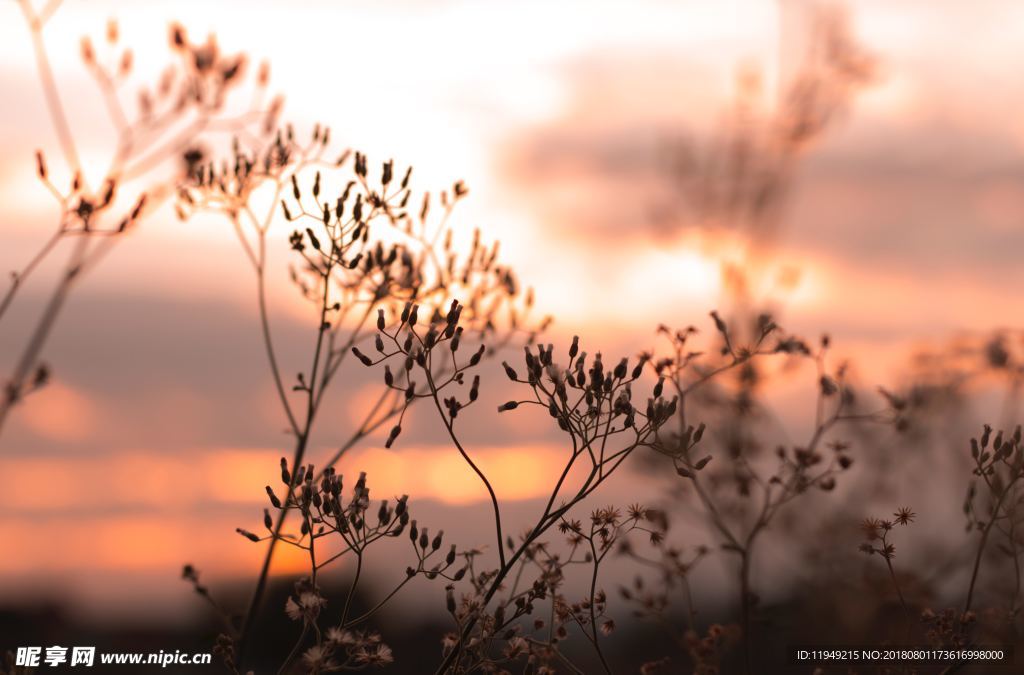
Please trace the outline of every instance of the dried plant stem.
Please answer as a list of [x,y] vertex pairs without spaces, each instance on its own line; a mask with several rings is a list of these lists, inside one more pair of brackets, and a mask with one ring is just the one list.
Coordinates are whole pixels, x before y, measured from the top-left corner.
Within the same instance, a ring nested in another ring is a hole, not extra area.
[[605,673],[611,675],[611,669],[601,648],[598,634],[595,596],[597,592],[597,582],[599,570],[599,562],[603,558],[603,554],[599,554],[594,543],[594,539],[592,536],[589,541],[593,561],[589,593],[590,632],[591,640]]
[[48,239],[28,264],[25,265],[20,271],[12,273],[11,284],[0,303],[0,321],[3,317],[21,286],[31,274],[38,265],[48,256],[63,235],[63,230],[58,230]]
[[[578,492],[566,503],[554,511],[547,509],[529,533],[497,572],[481,602],[481,607],[486,607],[495,596],[505,580],[515,567],[517,562],[538,539],[554,524],[601,485],[631,452],[633,448],[628,448],[609,458],[616,461],[611,470],[600,475],[598,467],[594,467]],[[462,628],[458,641],[445,657],[435,672],[436,675],[451,672],[455,665],[463,644],[468,638],[477,621],[478,617],[474,615],[470,617]],[[570,465],[583,450],[573,453]],[[554,495],[549,503],[553,503]]]
[[36,14],[28,0],[19,0],[19,4],[30,27],[36,64],[46,100],[48,110],[64,156],[73,172],[80,171],[81,165],[74,140],[53,74],[43,38],[42,32],[47,20],[61,3],[57,1],[48,3],[43,12]]
[[37,366],[39,356],[49,337],[58,315],[75,280],[82,271],[87,251],[88,238],[82,237],[76,243],[68,263],[52,293],[34,330],[17,364],[0,404],[0,433],[10,411],[21,397],[26,382]]
[[963,613],[966,614],[971,608],[973,598],[988,537],[994,525],[999,517],[999,513],[1006,497],[1010,492],[1013,482],[1001,492],[1001,493],[992,511],[992,515],[986,523],[974,557],[972,572],[966,596]]
[[504,550],[504,538],[502,529],[500,508],[496,494],[490,481],[468,454],[455,433],[452,420],[447,416],[442,407],[437,386],[429,367],[424,369],[433,402],[450,438],[463,458],[481,480],[487,490],[491,503],[494,515],[499,563],[503,569],[506,565],[506,560]]
[[[356,568],[351,585],[347,594],[341,618],[340,625],[344,627],[347,623],[348,616],[353,599],[360,580],[363,564],[363,556],[361,551],[356,551],[356,555],[357,559]],[[382,605],[392,595],[389,595],[378,607]],[[400,588],[408,579],[398,586]]]
[[[297,484],[297,468],[302,465],[318,407],[316,389],[326,330],[327,314],[330,306],[329,299],[330,284],[324,283],[320,312],[320,319],[308,383],[306,412],[305,419],[298,436],[292,462],[293,473],[286,498],[291,501]],[[287,515],[287,509],[282,509],[276,521],[273,535],[270,539],[258,579],[243,623],[238,642],[238,664],[241,669],[244,663],[255,619],[261,608],[276,545]],[[279,371],[276,366],[276,359],[272,359],[272,368],[275,373],[275,379],[278,383],[282,382]],[[261,302],[261,313],[263,325],[268,326],[266,319],[265,302]],[[326,274],[328,279],[333,267],[328,263]],[[268,341],[268,353],[273,354],[272,344]],[[259,277],[263,277],[261,265]],[[269,329],[265,334],[269,339]],[[279,390],[283,395],[283,386]]]

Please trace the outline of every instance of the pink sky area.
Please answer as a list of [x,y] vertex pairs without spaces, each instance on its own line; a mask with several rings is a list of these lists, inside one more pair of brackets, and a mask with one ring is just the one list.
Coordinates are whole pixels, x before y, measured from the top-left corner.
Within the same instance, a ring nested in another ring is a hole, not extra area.
[[[77,54],[83,33],[101,42],[107,18],[116,16],[142,79],[152,79],[166,59],[166,25],[177,19],[196,37],[216,30],[221,46],[272,62],[271,88],[287,94],[286,116],[307,132],[317,120],[332,126],[336,142],[415,166],[415,182],[427,190],[464,178],[472,191],[456,216],[465,231],[478,225],[537,294],[539,311],[557,315],[551,340],[560,345],[579,332],[607,354],[632,354],[653,344],[657,324],[707,326],[707,311],[727,303],[722,265],[744,259],[745,236],[724,224],[663,215],[678,190],[658,160],[669,138],[712,138],[735,97],[735,75],[741,68],[761,70],[765,85],[759,113],[770,114],[799,35],[797,0],[571,2],[130,2],[69,0],[47,29],[46,38],[86,164],[103,164],[112,131]],[[129,597],[151,579],[172,578],[187,559],[223,576],[248,573],[257,557],[232,528],[256,523],[285,440],[256,330],[253,282],[232,231],[213,217],[179,223],[167,208],[121,244],[107,262],[81,284],[45,356],[55,370],[55,384],[20,408],[0,441],[0,549],[19,541],[16,554],[0,554],[0,596],[46,585],[69,588],[84,603],[116,574],[131,580],[118,591]],[[862,0],[849,5],[851,33],[878,60],[875,78],[799,162],[780,230],[760,251],[754,293],[779,310],[779,323],[812,337],[826,330],[866,387],[895,380],[915,346],[1013,325],[1024,311],[1024,115],[1023,5],[1013,1],[933,2]],[[53,228],[55,209],[34,176],[34,150],[42,148],[63,175],[35,72],[29,37],[15,3],[0,5],[0,190],[0,271],[20,267]],[[436,511],[478,504],[484,494],[441,436],[432,417],[421,414],[422,431],[399,451],[384,451],[378,437],[347,459],[347,471],[368,470],[379,496],[409,492]],[[495,487],[508,500],[528,500],[548,491],[541,469],[561,452],[556,438],[522,421],[486,420],[470,431],[484,462],[502,477]],[[287,228],[274,232],[271,303],[285,354],[303,345],[310,316],[285,277]],[[43,268],[0,328],[0,363],[7,370],[56,268]],[[775,405],[794,420],[815,384],[810,370],[786,376]],[[326,422],[315,451],[326,455],[353,421],[340,412]],[[368,398],[378,383],[357,372],[350,391]],[[486,405],[502,400],[498,377]]]

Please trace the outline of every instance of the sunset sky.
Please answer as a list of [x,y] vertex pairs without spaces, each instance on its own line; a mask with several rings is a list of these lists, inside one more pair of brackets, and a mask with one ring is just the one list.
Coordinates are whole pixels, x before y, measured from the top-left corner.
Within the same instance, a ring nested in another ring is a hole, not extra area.
[[[44,34],[86,164],[104,166],[112,130],[79,57],[79,38],[87,33],[100,45],[108,17],[118,18],[124,43],[135,48],[137,80],[153,81],[167,59],[167,24],[179,20],[196,40],[214,31],[222,48],[272,63],[271,90],[286,93],[285,116],[306,134],[316,121],[331,125],[336,143],[415,167],[414,184],[426,190],[465,180],[471,193],[455,214],[459,226],[502,241],[502,256],[536,292],[538,311],[557,316],[550,338],[559,346],[578,333],[607,354],[632,354],[653,344],[656,325],[707,325],[707,312],[726,301],[721,269],[744,251],[743,233],[666,211],[679,192],[661,160],[669,140],[713,138],[735,98],[738,71],[756,69],[764,75],[763,111],[770,114],[800,41],[800,0],[489,2],[130,2],[67,0]],[[179,223],[167,207],[130,237],[78,288],[44,357],[54,367],[55,383],[18,409],[0,442],[0,542],[22,542],[16,555],[0,555],[0,592],[57,584],[85,605],[101,588],[129,597],[154,579],[172,578],[187,559],[223,576],[250,572],[258,555],[232,528],[257,522],[286,439],[257,333],[253,279],[229,226],[210,216]],[[1007,0],[859,0],[847,6],[851,34],[877,61],[876,76],[801,160],[779,232],[759,252],[768,280],[787,273],[796,281],[784,290],[756,289],[779,310],[781,325],[812,337],[826,330],[866,384],[891,382],[915,345],[1014,324],[1024,309],[1024,226],[1024,5]],[[57,177],[64,175],[37,79],[28,32],[14,2],[0,5],[0,138],[1,270],[21,267],[54,226],[55,208],[34,174],[34,150],[44,149]],[[422,429],[402,448],[386,452],[376,437],[347,460],[349,471],[367,470],[380,495],[411,493],[435,513],[448,513],[484,497],[467,468],[449,451],[433,416],[418,414]],[[537,467],[559,454],[558,438],[527,423],[490,416],[469,432],[508,500],[527,500],[549,489]],[[302,354],[312,319],[285,276],[287,227],[274,234],[271,300],[283,353]],[[7,369],[57,268],[54,263],[29,284],[0,330],[0,362]],[[355,422],[343,409],[326,416],[315,447],[322,458]],[[782,389],[779,408],[804,401],[808,379],[795,374]],[[353,368],[349,396],[370,397],[379,382]],[[500,389],[484,393],[487,406],[503,399]]]

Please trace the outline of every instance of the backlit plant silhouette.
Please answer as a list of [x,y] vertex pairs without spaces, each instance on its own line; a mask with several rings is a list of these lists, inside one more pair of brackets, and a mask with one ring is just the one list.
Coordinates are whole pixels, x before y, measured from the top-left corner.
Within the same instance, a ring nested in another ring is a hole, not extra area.
[[[235,530],[263,555],[248,600],[232,607],[187,564],[182,576],[222,623],[214,648],[230,673],[262,672],[270,666],[252,653],[268,636],[266,617],[287,618],[287,648],[272,658],[276,673],[324,673],[394,667],[405,673],[773,672],[773,643],[801,631],[819,637],[801,611],[829,593],[785,589],[766,603],[767,552],[772,544],[789,555],[832,555],[809,576],[826,591],[855,588],[858,603],[835,601],[832,617],[862,616],[859,637],[963,649],[993,642],[1019,645],[1024,463],[1020,426],[1014,427],[1024,373],[1020,332],[973,335],[918,359],[903,383],[866,395],[846,363],[834,364],[827,335],[813,344],[782,330],[746,291],[754,256],[729,272],[728,311],[710,313],[708,327],[658,328],[655,349],[608,359],[592,335],[545,343],[550,318],[532,318],[533,294],[478,231],[464,238],[454,221],[469,190],[461,180],[439,192],[418,192],[412,168],[338,147],[331,128],[319,124],[307,135],[279,122],[282,99],[264,100],[269,69],[258,70],[252,103],[242,113],[229,112],[228,96],[243,79],[246,57],[223,54],[213,38],[193,43],[180,25],[168,31],[175,64],[126,111],[120,92],[132,69],[132,52],[122,50],[116,22],[108,25],[103,49],[83,39],[81,58],[96,81],[117,133],[109,167],[97,184],[89,184],[43,45],[43,29],[60,2],[37,6],[19,0],[35,44],[40,77],[68,175],[66,181],[39,152],[35,171],[58,203],[57,231],[13,278],[0,303],[0,320],[43,261],[65,243],[72,249],[0,399],[0,430],[13,407],[47,382],[43,353],[60,311],[80,278],[168,197],[182,220],[210,212],[233,231],[252,271],[259,332],[276,401],[288,435],[278,475],[251,490],[268,504]],[[786,89],[778,110],[762,119],[753,113],[754,80],[746,80],[732,128],[706,153],[676,146],[672,175],[698,219],[743,229],[753,242],[776,226],[799,158],[845,108],[874,65],[850,38],[840,14],[819,16],[808,62]],[[415,495],[370,495],[373,475],[340,472],[349,451],[377,441],[400,454],[410,434],[416,405],[444,432],[444,450],[464,461],[485,496],[486,534],[480,541],[452,542],[454,525],[423,516]],[[900,506],[886,519],[860,519],[866,484],[890,486],[918,455],[934,461],[938,435],[959,444],[945,417],[963,413],[969,384],[995,380],[1003,395],[995,413],[1006,433],[988,427],[957,456],[967,534],[950,538],[940,556],[921,542],[930,511]],[[554,439],[558,454],[540,499],[514,508],[499,493],[467,428],[467,418],[493,423],[496,416],[517,417]],[[306,349],[296,361],[277,347],[273,262],[283,258],[307,313]],[[433,661],[410,656],[401,631],[383,618],[412,588],[433,588],[443,601],[428,618]],[[795,442],[773,414],[779,373],[810,374],[811,409],[801,416],[810,432]],[[304,567],[282,607],[267,603],[275,561],[284,549],[299,551]],[[325,421],[341,412],[355,420],[323,458],[311,456]],[[716,604],[693,581],[708,569],[723,572]],[[644,498],[609,504],[609,486],[627,480]],[[369,373],[377,390],[369,403],[352,394]],[[372,584],[375,567],[398,572],[394,583]],[[658,624],[668,640],[645,643],[648,623]],[[484,391],[507,399],[496,409],[479,405]],[[969,665],[958,661],[933,670],[952,673]],[[618,639],[637,639],[638,649],[623,649]],[[930,665],[892,672],[931,672]]]
[[116,133],[107,166],[101,175],[84,169],[63,96],[53,74],[44,38],[45,27],[62,2],[53,0],[38,8],[29,0],[18,0],[33,42],[40,82],[59,145],[64,167],[55,175],[42,151],[36,152],[36,175],[57,203],[56,229],[21,269],[12,272],[10,284],[0,300],[0,321],[34,271],[61,247],[71,251],[50,292],[0,395],[0,432],[13,407],[48,382],[51,370],[41,357],[59,316],[76,284],[173,191],[180,181],[182,153],[211,134],[228,132],[258,135],[274,128],[280,102],[264,103],[268,70],[261,68],[249,110],[231,111],[227,97],[242,81],[247,60],[242,54],[222,54],[213,35],[204,43],[191,43],[183,27],[171,26],[170,45],[174,58],[154,85],[141,89],[134,107],[126,105],[124,90],[131,79],[134,52],[122,47],[118,23],[108,22],[102,47],[96,47],[89,36],[81,38],[81,60],[95,82]]

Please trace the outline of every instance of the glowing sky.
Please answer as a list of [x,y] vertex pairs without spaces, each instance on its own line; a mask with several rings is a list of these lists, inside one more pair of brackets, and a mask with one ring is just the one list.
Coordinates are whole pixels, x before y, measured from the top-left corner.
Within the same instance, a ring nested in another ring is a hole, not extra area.
[[[166,24],[177,19],[197,38],[216,30],[222,47],[272,62],[272,88],[287,93],[286,116],[307,131],[316,120],[331,124],[337,141],[416,167],[416,184],[428,189],[466,178],[472,197],[460,208],[459,221],[503,242],[503,255],[537,291],[540,310],[557,314],[556,340],[584,331],[609,352],[631,353],[649,344],[656,324],[700,323],[723,296],[720,266],[741,248],[732,235],[682,222],[665,230],[652,229],[649,209],[673,189],[650,159],[664,137],[713,131],[732,98],[737,67],[757,63],[771,90],[788,45],[780,45],[780,3],[767,0],[564,2],[88,2],[71,0],[55,17],[45,34],[87,165],[102,160],[111,132],[78,58],[78,39],[85,31],[99,40],[108,16],[118,16],[125,42],[136,48],[136,72],[154,75],[165,61]],[[253,284],[232,232],[213,218],[176,223],[168,210],[134,235],[81,288],[47,354],[57,371],[57,384],[19,412],[0,443],[0,539],[25,543],[16,559],[0,559],[0,586],[15,582],[51,558],[34,518],[71,533],[57,571],[69,575],[90,550],[95,569],[169,575],[184,555],[219,559],[224,572],[238,571],[251,561],[235,548],[218,557],[218,539],[261,503],[259,468],[275,463],[281,428],[254,327]],[[878,78],[801,164],[786,219],[766,264],[773,270],[799,269],[799,282],[780,299],[785,323],[807,333],[830,330],[841,353],[861,358],[860,372],[869,380],[883,380],[901,363],[910,344],[964,330],[986,330],[1013,322],[1021,315],[1024,241],[1024,56],[1020,51],[1024,6],[1011,1],[945,2],[862,0],[850,5],[851,30],[879,62]],[[14,2],[0,6],[0,144],[0,270],[18,267],[48,232],[54,210],[32,174],[34,149],[58,156],[35,75],[28,36]],[[415,476],[377,446],[353,459],[380,473],[384,493],[417,490],[423,500],[468,504],[483,494],[453,475],[436,429],[427,429],[408,452],[431,471]],[[498,490],[512,500],[534,497],[547,487],[530,477],[558,446],[524,426],[502,422],[471,434],[506,480]],[[277,232],[279,283],[272,292],[284,351],[296,352],[304,342],[303,308],[284,279],[283,228]],[[0,330],[0,364],[7,365],[52,271],[44,270]],[[164,526],[169,534],[129,556],[118,554],[118,536]],[[340,415],[326,423],[317,451],[327,452],[350,421]],[[190,477],[242,470],[222,485]],[[103,507],[87,500],[83,485],[101,485]],[[53,478],[49,496],[35,488],[40,474]],[[607,150],[636,161],[609,166]]]

